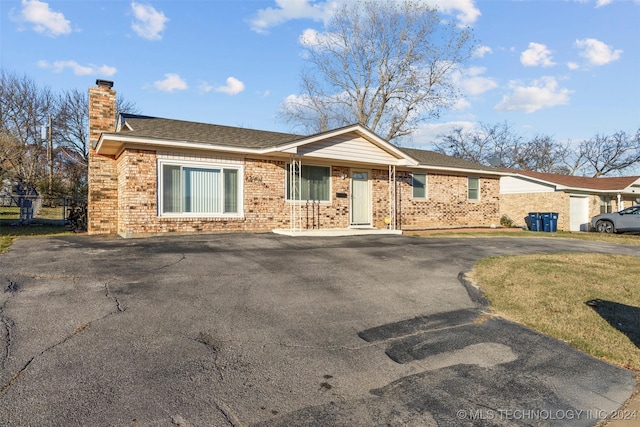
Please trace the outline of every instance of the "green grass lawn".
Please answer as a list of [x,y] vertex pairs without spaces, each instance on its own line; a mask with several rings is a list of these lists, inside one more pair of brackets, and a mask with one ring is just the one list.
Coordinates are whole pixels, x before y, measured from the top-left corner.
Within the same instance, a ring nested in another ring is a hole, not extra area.
[[0,207],[0,253],[6,251],[17,237],[24,237],[43,236],[67,234],[73,234],[64,224],[62,220],[62,212],[61,208],[42,208],[37,216],[26,225],[19,225],[19,208],[15,207]]
[[640,273],[640,257],[623,255],[579,254],[569,254],[501,256],[484,259],[476,264],[468,277],[482,288],[491,303],[491,310],[497,315],[525,325],[535,330],[567,342],[577,349],[640,373],[640,288],[637,284],[637,278]]
[[[617,244],[636,245],[640,245],[640,234],[606,234],[591,232],[572,232],[560,231],[551,233],[547,232],[533,232],[525,230],[521,231],[512,231],[488,230],[483,232],[471,231],[454,231],[452,232],[440,231],[436,233],[420,233],[416,232],[415,236],[428,238],[449,237],[462,237],[467,238],[490,237],[532,238],[565,238],[592,241],[597,241]],[[406,233],[411,235],[411,231]]]

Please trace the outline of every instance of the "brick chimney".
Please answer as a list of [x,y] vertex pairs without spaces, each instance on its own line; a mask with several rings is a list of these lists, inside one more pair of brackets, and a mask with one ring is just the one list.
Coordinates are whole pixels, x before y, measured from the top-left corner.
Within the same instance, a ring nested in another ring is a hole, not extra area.
[[88,234],[113,234],[117,232],[118,218],[118,181],[116,163],[114,158],[96,153],[95,147],[102,133],[107,132],[115,132],[116,126],[116,92],[112,90],[113,82],[105,80],[96,80],[96,87],[89,87],[89,153],[88,176]]
[[105,80],[96,80],[96,87],[89,88],[89,138],[92,149],[97,142],[102,132],[114,132],[116,119],[116,92],[112,90],[113,82]]

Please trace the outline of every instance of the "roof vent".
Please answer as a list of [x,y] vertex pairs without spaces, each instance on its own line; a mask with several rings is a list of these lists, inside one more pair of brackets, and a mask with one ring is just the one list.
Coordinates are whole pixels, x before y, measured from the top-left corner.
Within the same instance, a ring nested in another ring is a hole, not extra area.
[[113,87],[114,83],[113,81],[103,80],[98,79],[97,81],[96,79],[96,85],[101,86],[105,86],[109,88],[110,89]]

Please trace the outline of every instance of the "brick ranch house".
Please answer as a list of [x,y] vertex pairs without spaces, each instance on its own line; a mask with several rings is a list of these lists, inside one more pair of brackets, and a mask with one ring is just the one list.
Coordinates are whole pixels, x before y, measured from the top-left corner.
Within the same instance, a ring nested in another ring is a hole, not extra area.
[[558,212],[558,230],[567,231],[589,231],[590,218],[601,213],[615,212],[640,203],[640,176],[618,177],[605,177],[593,178],[517,170],[508,170],[512,174],[501,177],[500,190],[500,215],[506,215],[514,221],[516,225],[524,225],[529,212]]
[[361,227],[398,230],[469,227],[488,227],[499,223],[500,213],[499,194],[501,171],[429,151],[396,147],[358,124],[308,136],[272,132],[136,115],[123,114],[115,121],[115,93],[112,82],[99,80],[89,90],[89,128],[90,143],[88,181],[88,234],[118,234],[123,237],[139,237],[167,233],[293,230]]

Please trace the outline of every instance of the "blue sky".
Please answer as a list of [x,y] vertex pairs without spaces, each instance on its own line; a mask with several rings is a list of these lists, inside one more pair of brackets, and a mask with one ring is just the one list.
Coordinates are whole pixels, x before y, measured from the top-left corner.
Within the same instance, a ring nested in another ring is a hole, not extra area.
[[[303,64],[300,36],[307,30],[322,32],[333,6],[346,0],[289,0],[111,1],[89,0],[77,1],[1,0],[0,5],[0,64],[5,71],[21,73],[50,88],[87,90],[97,78],[113,80],[118,93],[137,104],[143,114],[178,119],[287,132],[292,128],[276,116],[283,100],[299,92],[299,74]],[[640,0],[542,0],[532,1],[498,0],[421,0],[438,7],[444,19],[473,28],[479,50],[454,79],[465,97],[435,122],[426,124],[403,145],[428,148],[434,138],[456,126],[472,128],[480,122],[491,124],[507,121],[517,133],[527,136],[547,134],[562,142],[622,131],[634,133],[640,126]]]

